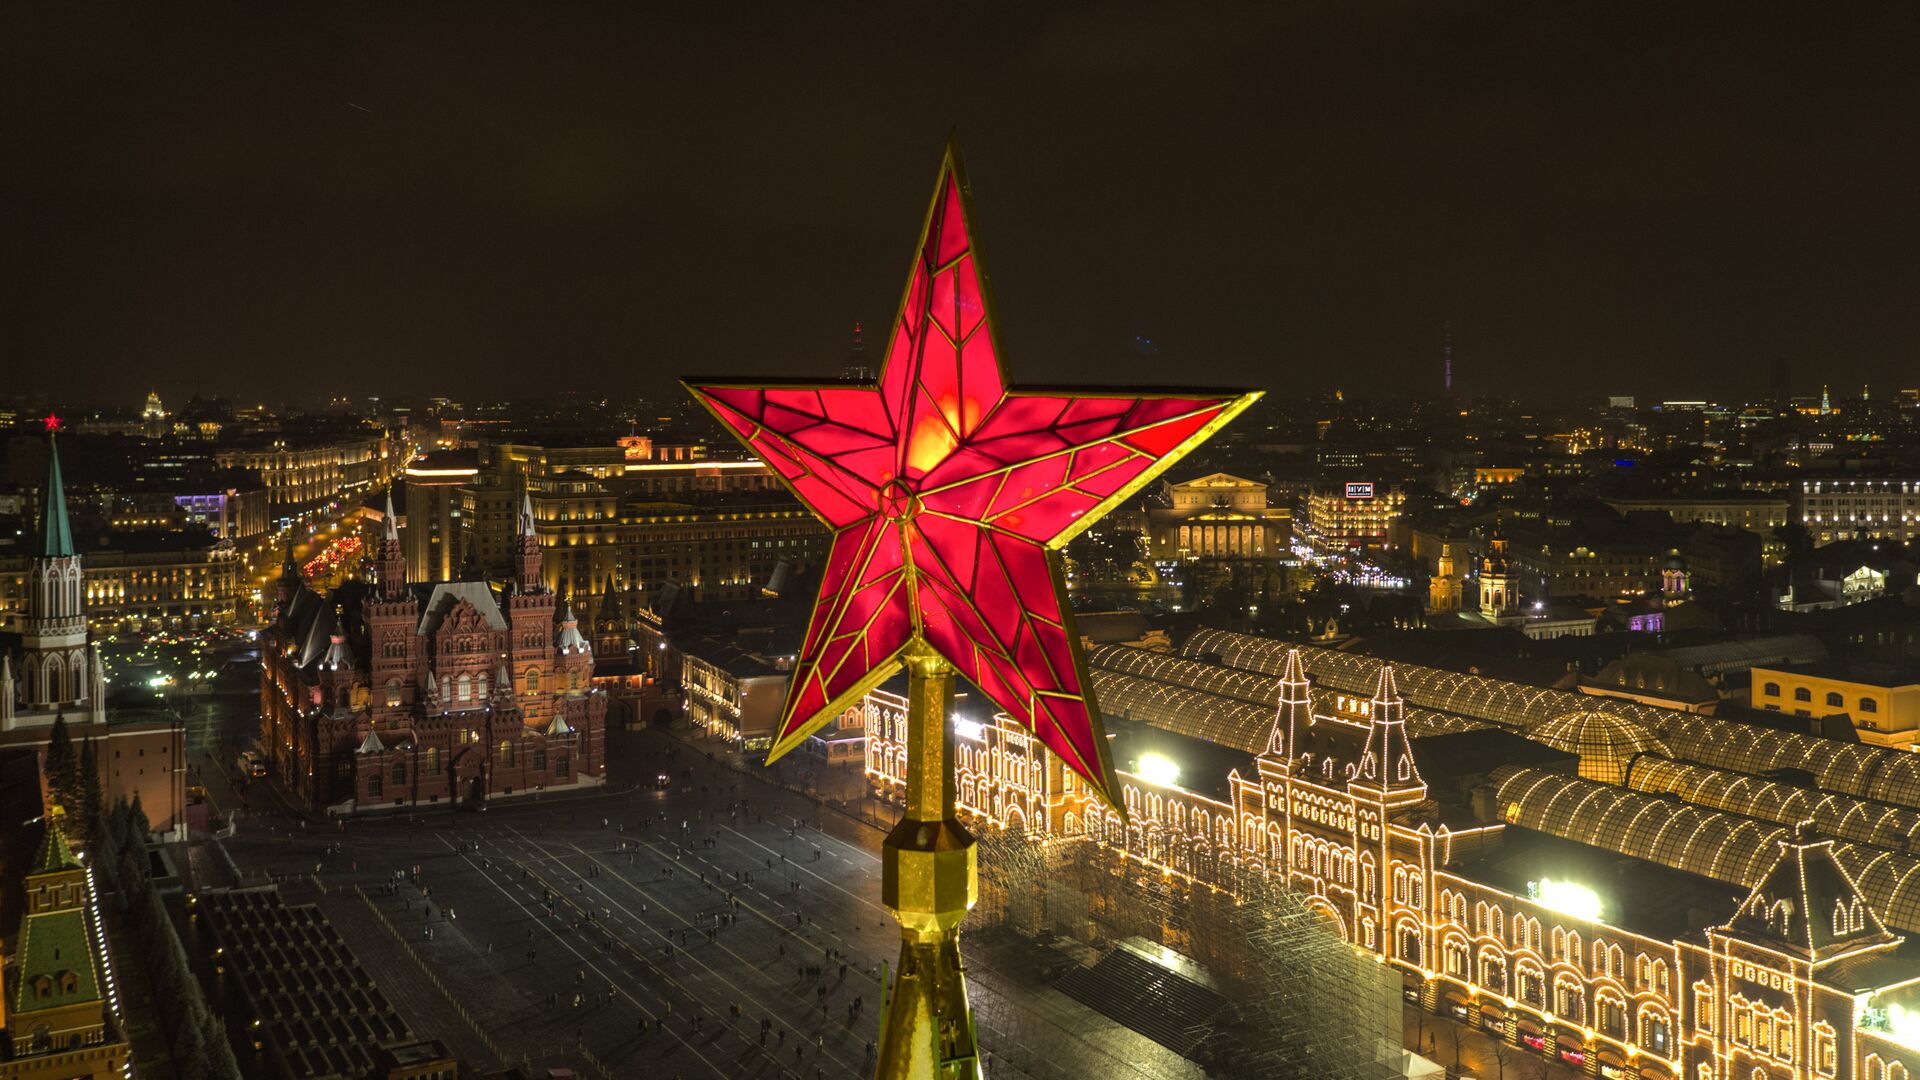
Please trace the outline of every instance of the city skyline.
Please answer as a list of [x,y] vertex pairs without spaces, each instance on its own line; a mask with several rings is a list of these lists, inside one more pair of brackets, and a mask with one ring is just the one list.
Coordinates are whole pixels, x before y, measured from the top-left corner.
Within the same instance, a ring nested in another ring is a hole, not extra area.
[[1920,333],[1909,117],[1920,100],[1912,6],[1143,5],[666,7],[590,1],[563,5],[142,7],[0,11],[0,779],[0,1080],[526,1080],[530,1077],[943,1080],[1912,1080],[1920,1069]]
[[1786,356],[1804,384],[1899,386],[1910,363],[1913,221],[1902,182],[1915,151],[1890,138],[1920,86],[1901,57],[1913,14],[1889,8],[1810,28],[1765,9],[1731,26],[1694,13],[1436,12],[1407,7],[1361,20],[1227,8],[1171,21],[1140,10],[1017,16],[1014,32],[922,21],[769,19],[753,38],[696,15],[682,25],[611,10],[437,24],[398,12],[366,21],[286,10],[247,26],[190,18],[106,23],[16,11],[0,123],[22,164],[0,181],[10,218],[0,328],[21,389],[69,398],[104,375],[189,393],[286,399],[329,372],[356,383],[380,375],[391,393],[511,397],[533,364],[553,388],[661,395],[683,364],[751,373],[837,369],[853,323],[885,325],[895,299],[902,218],[915,210],[928,156],[950,124],[960,128],[1006,238],[985,252],[1009,307],[1015,363],[1037,381],[1145,380],[1167,366],[1202,365],[1226,382],[1307,391],[1389,385],[1412,395],[1440,390],[1448,323],[1457,394],[1545,382],[1570,394],[1709,395]]

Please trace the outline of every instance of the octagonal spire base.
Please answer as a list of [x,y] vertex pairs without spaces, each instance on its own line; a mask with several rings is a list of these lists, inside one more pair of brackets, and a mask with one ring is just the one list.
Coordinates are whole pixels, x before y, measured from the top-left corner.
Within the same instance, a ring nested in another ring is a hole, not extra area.
[[982,1074],[958,944],[959,926],[977,898],[977,865],[975,840],[957,819],[949,716],[954,668],[918,638],[910,643],[903,658],[909,673],[907,811],[883,844],[883,901],[901,923],[902,948],[893,986],[884,1003],[877,1080],[981,1080]]

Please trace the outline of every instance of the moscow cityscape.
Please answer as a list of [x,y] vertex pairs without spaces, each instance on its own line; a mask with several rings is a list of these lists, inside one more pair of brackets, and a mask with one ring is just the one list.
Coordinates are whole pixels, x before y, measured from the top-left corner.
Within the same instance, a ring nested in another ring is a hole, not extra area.
[[1918,14],[1908,7],[1332,5],[653,8],[649,5],[18,8],[0,22],[0,1080],[826,1080],[1574,1080],[1912,1080],[1920,1067],[1920,218],[1915,209]]

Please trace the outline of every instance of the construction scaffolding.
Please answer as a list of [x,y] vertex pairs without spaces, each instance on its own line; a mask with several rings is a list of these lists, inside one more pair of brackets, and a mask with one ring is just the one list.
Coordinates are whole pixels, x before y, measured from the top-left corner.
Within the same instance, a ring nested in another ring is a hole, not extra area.
[[[1402,978],[1396,970],[1346,945],[1332,922],[1307,908],[1299,896],[1256,873],[1211,887],[1139,863],[1084,838],[1031,838],[1019,830],[990,830],[980,837],[980,899],[969,920],[970,938],[1016,937],[1054,960],[1038,973],[1065,991],[1069,982],[1087,983],[1112,965],[1092,962],[1143,942],[1180,955],[1162,960],[1181,979],[1137,980],[1076,998],[1089,1003],[1106,993],[1112,1007],[1091,1006],[1200,1064],[1210,1077],[1316,1077],[1331,1080],[1381,1080],[1402,1075]],[[1226,1004],[1173,1037],[1151,1029],[1210,996],[1179,991],[1191,982],[1211,988]]]

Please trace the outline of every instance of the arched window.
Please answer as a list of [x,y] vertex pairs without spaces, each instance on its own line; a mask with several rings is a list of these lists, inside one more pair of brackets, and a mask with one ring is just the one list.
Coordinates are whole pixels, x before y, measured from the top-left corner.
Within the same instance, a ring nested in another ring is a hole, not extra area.
[[555,761],[553,773],[557,780],[565,780],[569,768],[568,756],[564,753],[558,753],[555,757]]
[[529,693],[535,693],[539,691],[540,683],[540,674],[538,669],[530,668],[526,672],[524,678],[525,690]]
[[514,758],[513,743],[509,740],[503,740],[498,744],[497,753],[497,762],[502,765],[512,765]]
[[488,697],[490,688],[490,677],[485,673],[481,673],[476,679],[476,697],[482,700]]
[[439,769],[439,757],[438,748],[430,747],[425,751],[424,762],[424,768],[427,775],[437,774]]
[[1861,697],[1858,703],[1859,711],[1863,713],[1877,713],[1877,700],[1869,697]]
[[1810,689],[1806,687],[1797,687],[1794,691],[1794,700],[1800,702],[1811,702],[1812,698]]
[[1422,964],[1422,945],[1418,923],[1409,918],[1397,924],[1395,929],[1396,943],[1396,954],[1399,959],[1417,965]]
[[1694,986],[1694,1024],[1703,1032],[1711,1033],[1714,1029],[1716,1018],[1715,999],[1712,986],[1705,982],[1697,982]]
[[1828,692],[1825,696],[1826,706],[1844,708],[1844,698],[1842,694],[1838,692]]
[[1585,1000],[1583,990],[1579,982],[1571,976],[1562,974],[1555,978],[1553,1008],[1556,1015],[1577,1024],[1583,1024],[1585,1020]]
[[1610,1037],[1623,1040],[1629,1037],[1627,1026],[1627,1016],[1625,1003],[1612,994],[1596,994],[1596,1004],[1598,1016],[1598,1030]]
[[1639,1015],[1639,1045],[1664,1056],[1668,1051],[1670,1036],[1669,1018],[1664,1011],[1643,1005]]
[[1778,697],[1780,694],[1780,685],[1776,682],[1769,682],[1764,685],[1764,695],[1769,696]]
[[456,700],[460,702],[471,702],[473,685],[471,675],[463,674],[458,677],[456,684]]
[[402,695],[400,682],[396,679],[389,679],[385,686],[385,698],[387,707],[398,707],[401,703]]
[[1540,1009],[1545,1007],[1545,996],[1543,972],[1533,962],[1523,959],[1516,964],[1515,969],[1517,997],[1532,1008]]
[[392,782],[397,786],[405,784],[407,775],[406,767],[404,762],[396,762],[392,769]]
[[1498,950],[1490,947],[1484,947],[1479,954],[1479,967],[1476,982],[1484,989],[1495,994],[1506,994],[1507,986],[1505,959]]

